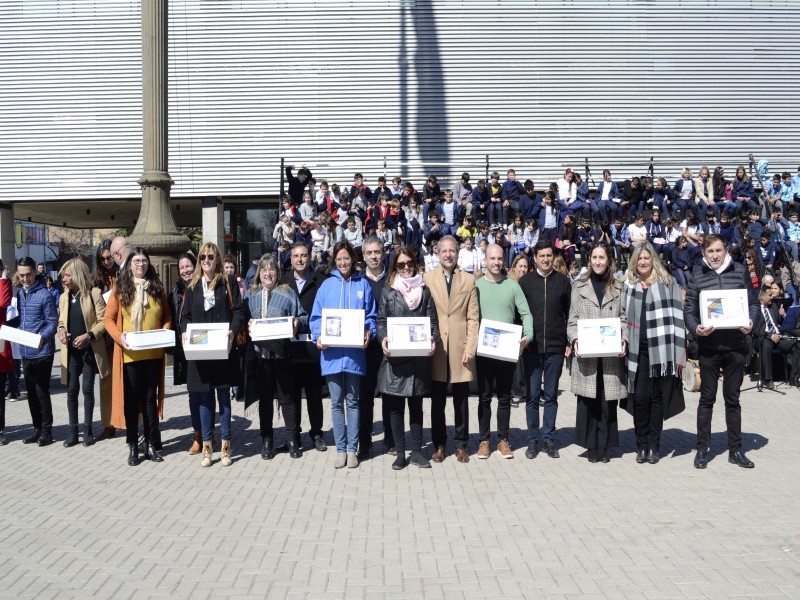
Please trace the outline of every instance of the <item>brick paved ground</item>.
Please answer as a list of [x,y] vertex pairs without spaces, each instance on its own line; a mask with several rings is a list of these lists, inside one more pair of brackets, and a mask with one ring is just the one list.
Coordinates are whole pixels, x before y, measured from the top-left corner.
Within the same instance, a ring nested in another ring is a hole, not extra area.
[[[127,467],[124,437],[90,446],[64,449],[66,412],[63,388],[54,395],[57,443],[44,449],[20,443],[30,431],[27,404],[8,403],[9,445],[0,449],[1,496],[0,597],[71,598],[225,597],[240,598],[568,598],[667,598],[800,597],[800,516],[796,426],[800,397],[796,389],[783,396],[749,390],[743,394],[744,445],[757,468],[747,471],[727,463],[723,414],[715,411],[712,460],[704,473],[692,468],[697,394],[687,394],[687,411],[666,424],[660,465],[635,465],[632,420],[620,412],[621,444],[609,465],[589,464],[572,441],[576,402],[569,392],[562,394],[559,414],[561,459],[525,460],[524,408],[512,409],[514,460],[501,460],[495,452],[489,460],[458,464],[452,457],[430,470],[390,471],[391,458],[380,454],[355,470],[333,470],[334,452],[308,451],[299,461],[282,454],[269,463],[260,459],[258,426],[244,417],[241,403],[234,406],[234,466],[205,469],[185,452],[191,442],[184,389],[168,388],[164,423],[165,463]],[[476,403],[473,398],[471,430],[477,431]],[[469,452],[477,451],[477,437],[472,434]],[[380,424],[376,424],[377,449],[381,447]]]

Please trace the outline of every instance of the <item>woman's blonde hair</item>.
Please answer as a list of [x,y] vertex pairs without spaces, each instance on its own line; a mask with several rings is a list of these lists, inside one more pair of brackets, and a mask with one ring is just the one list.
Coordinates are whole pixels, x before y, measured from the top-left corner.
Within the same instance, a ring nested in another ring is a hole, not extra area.
[[63,265],[59,271],[59,276],[63,276],[64,271],[69,271],[70,276],[75,284],[76,284],[81,295],[85,297],[89,297],[92,289],[91,276],[88,265],[79,258],[74,258],[69,260]]
[[198,256],[197,267],[195,270],[191,281],[188,286],[193,291],[204,275],[201,264],[201,256],[206,254],[213,253],[215,257],[214,270],[214,276],[209,285],[209,289],[215,289],[218,283],[224,279],[223,264],[221,253],[217,245],[213,243],[206,243],[200,249]]
[[625,277],[625,282],[632,286],[634,286],[641,281],[637,268],[638,260],[642,252],[649,252],[653,263],[653,267],[650,275],[645,283],[650,284],[661,283],[667,286],[672,284],[673,278],[668,272],[659,258],[653,246],[648,242],[644,242],[635,248],[632,253],[629,263],[629,267]]

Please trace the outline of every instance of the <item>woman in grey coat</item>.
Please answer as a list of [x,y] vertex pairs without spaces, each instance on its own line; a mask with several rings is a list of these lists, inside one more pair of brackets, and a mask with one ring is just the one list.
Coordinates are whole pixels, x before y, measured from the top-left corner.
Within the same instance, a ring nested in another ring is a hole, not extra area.
[[[422,436],[422,398],[430,394],[431,387],[430,358],[434,352],[439,335],[436,313],[430,290],[426,287],[418,270],[417,254],[412,248],[403,247],[392,260],[386,284],[383,289],[377,325],[378,338],[381,342],[384,355],[379,371],[377,387],[389,408],[391,424],[397,455],[392,467],[395,471],[406,467],[404,418],[406,398],[409,406],[411,438],[411,454],[409,462],[421,468],[430,468],[430,462],[421,454]],[[386,319],[390,317],[429,317],[431,332],[430,348],[426,357],[391,357]]]
[[[567,332],[568,338],[577,361],[572,365],[572,382],[571,391],[577,395],[578,401],[576,419],[576,444],[587,449],[589,462],[609,462],[608,448],[618,446],[617,404],[619,400],[627,397],[624,356],[626,352],[628,339],[627,322],[622,289],[624,285],[613,277],[613,261],[609,246],[595,246],[591,251],[588,271],[573,285]],[[579,319],[620,318],[622,350],[619,356],[599,358],[581,358],[577,337]]]

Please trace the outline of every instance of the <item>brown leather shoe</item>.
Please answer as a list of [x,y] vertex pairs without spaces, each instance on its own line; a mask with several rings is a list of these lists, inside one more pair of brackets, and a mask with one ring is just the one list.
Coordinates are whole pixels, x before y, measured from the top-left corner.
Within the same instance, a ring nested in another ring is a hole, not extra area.
[[490,455],[490,450],[489,441],[480,441],[479,449],[477,455],[478,459],[488,459]]
[[502,458],[507,459],[513,459],[514,457],[513,453],[510,448],[510,446],[507,440],[503,440],[501,439],[498,444],[498,450]]
[[445,449],[443,446],[439,446],[433,454],[431,458],[432,462],[441,463],[445,460],[446,453],[445,455]]
[[190,455],[196,455],[202,453],[202,443],[203,445],[202,432],[197,431],[199,432],[195,432],[192,445],[188,451]]
[[465,448],[457,448],[455,453],[456,459],[459,463],[468,463],[470,459]]
[[106,427],[97,438],[97,441],[101,441],[114,438],[116,433],[116,427]]

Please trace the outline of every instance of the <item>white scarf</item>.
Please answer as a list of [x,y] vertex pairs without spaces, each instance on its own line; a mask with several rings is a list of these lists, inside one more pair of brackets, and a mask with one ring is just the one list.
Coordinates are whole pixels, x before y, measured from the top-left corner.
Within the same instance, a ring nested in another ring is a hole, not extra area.
[[149,287],[149,281],[145,279],[133,278],[135,290],[134,300],[131,307],[131,318],[132,330],[135,332],[141,331],[145,313],[148,305],[148,296],[147,291]]
[[204,310],[207,311],[215,306],[215,294],[213,289],[209,289],[209,283],[205,277],[201,277],[204,303]]
[[[730,254],[727,254],[721,266],[717,269],[712,269],[720,276],[729,266],[732,260]],[[711,267],[707,260],[703,257],[703,261],[710,269]]]

